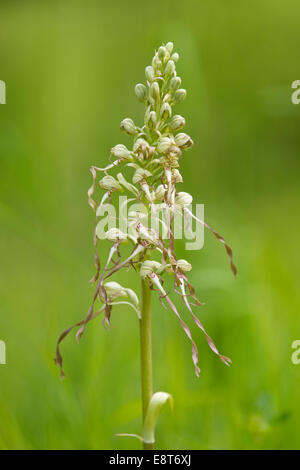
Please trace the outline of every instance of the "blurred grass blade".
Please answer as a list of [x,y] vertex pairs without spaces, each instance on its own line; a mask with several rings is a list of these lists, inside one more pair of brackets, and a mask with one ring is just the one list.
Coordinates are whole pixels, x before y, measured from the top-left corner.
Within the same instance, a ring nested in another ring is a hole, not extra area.
[[148,407],[143,428],[143,441],[150,444],[155,442],[155,427],[160,413],[163,407],[168,400],[170,404],[171,411],[173,411],[173,404],[174,404],[172,395],[168,393],[164,392],[157,392],[153,394]]

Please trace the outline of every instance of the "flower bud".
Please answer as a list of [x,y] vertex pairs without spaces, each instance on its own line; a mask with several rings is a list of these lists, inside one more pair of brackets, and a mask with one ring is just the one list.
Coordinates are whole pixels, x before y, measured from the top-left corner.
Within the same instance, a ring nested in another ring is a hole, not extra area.
[[179,259],[181,260],[178,260],[176,264],[177,264],[177,267],[183,271],[191,271],[192,269],[192,265],[190,263],[183,259]]
[[181,83],[181,78],[177,76],[175,77],[173,77],[170,81],[170,85],[169,85],[171,90],[176,90],[180,87]]
[[174,53],[173,55],[172,53],[171,59],[175,62],[177,62],[179,59],[179,54],[178,53]]
[[154,71],[158,71],[160,70],[162,66],[162,62],[159,59],[157,55],[156,53],[152,60],[152,66],[154,70]]
[[126,119],[122,120],[120,126],[121,130],[122,130],[129,135],[136,135],[137,133],[137,129],[132,119],[128,118],[124,118]]
[[153,82],[150,87],[150,95],[155,99],[159,98],[160,94],[160,90],[159,86],[157,82]]
[[185,99],[186,95],[187,94],[185,89],[177,89],[174,95],[174,103],[178,104],[182,102]]
[[184,133],[180,133],[175,136],[175,141],[176,145],[183,149],[187,149],[193,146],[193,141],[190,136]]
[[158,200],[163,200],[164,198],[164,196],[166,192],[166,190],[162,184],[158,186],[155,191],[155,198]]
[[176,194],[175,199],[175,204],[178,206],[183,207],[188,206],[192,203],[193,199],[193,197],[188,193],[184,192],[180,192]]
[[160,46],[158,50],[158,56],[161,61],[162,61],[166,60],[169,56],[169,52],[167,51],[166,47],[162,46]]
[[133,184],[135,184],[147,178],[152,176],[152,173],[147,170],[142,168],[138,168],[134,174],[132,180]]
[[103,177],[99,182],[100,187],[107,190],[122,190],[122,187],[114,177],[109,175],[107,175]]
[[164,73],[166,76],[170,76],[170,75],[174,74],[175,70],[175,64],[173,60],[169,60],[166,65]]
[[166,47],[166,48],[169,53],[170,54],[171,54],[174,46],[172,42],[168,42],[165,47]]
[[147,124],[149,128],[153,129],[156,126],[157,122],[157,116],[155,111],[151,111],[147,117],[146,120],[146,124]]
[[105,234],[105,239],[109,241],[114,242],[120,241],[123,242],[127,241],[127,235],[117,228],[110,228]]
[[144,102],[146,100],[147,96],[147,89],[145,85],[143,84],[137,84],[135,87],[135,93],[140,102]]
[[155,261],[149,260],[147,260],[143,262],[140,269],[140,276],[143,278],[152,274],[154,270],[154,269],[158,269],[161,267],[161,263]]
[[157,147],[157,151],[160,153],[166,153],[169,148],[169,147],[173,145],[173,141],[168,137],[161,137],[158,142]]
[[131,158],[131,154],[129,150],[122,144],[118,144],[111,149],[111,154],[116,157],[119,158],[129,159]]
[[184,118],[183,117],[179,115],[175,115],[172,119],[169,124],[170,128],[174,131],[181,129],[185,126],[186,123]]
[[154,79],[155,75],[154,70],[152,66],[147,66],[145,70],[145,74],[146,78],[149,82],[152,82]]
[[168,103],[164,103],[161,108],[160,113],[160,117],[162,120],[166,120],[171,117],[172,113],[172,111],[170,105]]

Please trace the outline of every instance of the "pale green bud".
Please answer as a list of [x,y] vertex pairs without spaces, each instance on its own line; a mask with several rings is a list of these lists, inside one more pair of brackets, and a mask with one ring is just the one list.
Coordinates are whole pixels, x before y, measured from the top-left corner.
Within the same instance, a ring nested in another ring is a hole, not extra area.
[[117,158],[122,158],[127,159],[131,158],[131,154],[129,150],[127,149],[125,145],[121,144],[118,144],[111,149],[111,154]]
[[186,123],[184,118],[183,117],[179,115],[175,115],[172,119],[169,124],[170,128],[174,131],[181,129],[185,126]]
[[151,111],[147,117],[146,122],[147,124],[150,128],[154,128],[156,126],[157,122],[157,115],[155,111]]
[[152,82],[154,79],[155,75],[154,70],[152,66],[147,66],[145,70],[145,74],[146,78],[149,82]]
[[175,142],[178,147],[185,149],[187,149],[193,146],[193,141],[190,136],[184,133],[180,133],[175,136]]
[[153,82],[150,87],[150,92],[151,96],[155,99],[159,98],[160,94],[160,90],[159,86],[157,82]]
[[120,184],[118,182],[113,176],[107,175],[106,174],[99,182],[99,184],[102,189],[111,190],[121,190],[122,188]]
[[168,150],[174,143],[169,137],[161,137],[158,142],[157,147],[157,151],[160,153],[166,153]]
[[178,206],[183,207],[188,206],[192,203],[193,199],[193,197],[188,193],[184,192],[180,192],[176,194],[175,199],[175,204]]
[[169,60],[166,65],[164,73],[166,76],[170,76],[170,75],[174,74],[175,70],[175,64],[173,60]]
[[172,113],[172,111],[171,107],[168,103],[164,103],[161,108],[160,113],[160,117],[162,120],[166,120],[171,117]]
[[182,102],[185,98],[187,93],[185,89],[177,89],[174,95],[174,103],[176,103],[177,104]]
[[183,271],[191,271],[192,269],[192,265],[190,263],[183,259],[179,259],[181,260],[178,260],[176,264],[177,264],[177,267]]
[[173,55],[172,53],[171,59],[175,62],[177,62],[179,59],[179,54],[178,53],[174,53]]
[[166,48],[169,53],[170,54],[171,54],[174,46],[172,42],[168,42],[165,47],[166,47]]
[[122,120],[120,126],[121,130],[122,130],[129,135],[136,135],[137,133],[137,129],[132,119],[128,118],[124,118],[126,119]]
[[162,65],[162,63],[159,59],[157,55],[155,55],[152,60],[152,66],[154,70],[158,70],[161,69]]
[[177,76],[175,77],[173,77],[170,81],[170,89],[175,90],[176,90],[180,87],[181,83],[181,78]]
[[160,46],[158,50],[158,56],[161,61],[167,60],[166,59],[168,56],[169,58],[169,53],[166,48],[167,47],[161,46]]
[[140,83],[135,86],[135,93],[140,102],[144,102],[146,100],[147,96],[147,89],[145,85]]

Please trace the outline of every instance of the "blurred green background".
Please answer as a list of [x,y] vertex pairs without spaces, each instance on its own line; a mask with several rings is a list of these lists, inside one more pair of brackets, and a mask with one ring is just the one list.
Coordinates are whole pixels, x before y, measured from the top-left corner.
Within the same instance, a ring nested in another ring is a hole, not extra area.
[[[188,0],[183,2],[161,1],[0,1],[0,78],[7,84],[7,105],[0,105],[0,249],[1,253],[0,308],[0,337],[7,345],[7,365],[0,365],[0,449],[132,449],[140,447],[135,439],[114,437],[117,432],[140,433],[139,332],[136,315],[123,306],[112,315],[113,328],[106,332],[99,321],[90,324],[79,346],[71,333],[62,346],[67,380],[60,382],[58,369],[53,363],[56,341],[62,331],[85,315],[94,291],[88,282],[94,272],[92,238],[94,218],[85,194],[91,182],[89,166],[106,164],[110,148],[117,143],[131,144],[130,138],[120,133],[119,122],[126,116],[140,122],[144,111],[133,95],[134,84],[144,80],[144,68],[161,42],[173,41],[181,57],[177,67],[189,96],[176,110],[187,118],[187,130],[196,144],[182,159],[183,188],[194,195],[194,202],[205,203],[205,219],[231,243],[239,272],[236,281],[232,277],[223,247],[207,232],[203,250],[184,253],[184,244],[178,244],[179,255],[193,262],[191,278],[199,296],[207,305],[197,312],[222,352],[233,359],[229,370],[210,351],[201,332],[191,325],[199,350],[201,373],[199,380],[194,375],[190,345],[172,311],[162,309],[158,301],[153,302],[154,389],[171,392],[176,402],[173,414],[166,408],[157,426],[157,447],[161,449],[277,449],[300,448],[299,425],[300,366],[291,364],[292,342],[300,338],[299,247],[299,194],[300,107],[291,103],[291,82],[300,78],[299,47],[299,4],[296,0],[210,1]],[[137,282],[136,277],[122,272],[115,280],[128,280],[132,288]]]

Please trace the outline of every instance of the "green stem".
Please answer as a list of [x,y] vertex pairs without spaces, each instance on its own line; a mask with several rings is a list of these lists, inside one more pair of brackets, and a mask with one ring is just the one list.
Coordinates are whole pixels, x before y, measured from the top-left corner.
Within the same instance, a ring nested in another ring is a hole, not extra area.
[[[152,396],[152,355],[151,332],[151,313],[150,309],[151,303],[151,293],[148,280],[142,278],[141,283],[141,294],[142,306],[140,324],[140,334],[141,356],[141,377],[142,399],[143,423],[145,419],[149,403]],[[150,450],[154,449],[154,444],[143,443],[143,450]]]

